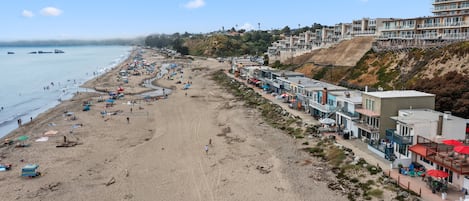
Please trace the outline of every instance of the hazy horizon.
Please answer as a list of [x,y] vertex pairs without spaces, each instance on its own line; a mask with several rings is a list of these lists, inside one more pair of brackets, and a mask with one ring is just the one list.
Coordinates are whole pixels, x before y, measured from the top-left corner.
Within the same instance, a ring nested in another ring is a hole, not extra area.
[[145,1],[141,0],[132,1],[118,0],[110,2],[84,0],[80,1],[48,0],[39,1],[33,0],[24,0],[2,5],[3,10],[0,14],[0,23],[4,25],[0,41],[39,40],[49,40],[53,39],[68,40],[98,40],[120,38],[132,38],[146,36],[152,34],[193,33],[207,33],[224,29],[266,30],[279,29],[288,26],[293,29],[306,26],[310,26],[314,23],[330,26],[366,17],[373,18],[407,18],[431,15],[431,0],[349,0],[311,1],[307,0],[285,1],[268,1],[228,0],[224,1],[204,0]]

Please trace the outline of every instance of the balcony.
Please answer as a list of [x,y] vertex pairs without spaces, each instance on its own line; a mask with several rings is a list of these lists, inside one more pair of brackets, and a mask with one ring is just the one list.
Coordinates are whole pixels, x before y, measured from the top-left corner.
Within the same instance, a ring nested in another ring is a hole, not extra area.
[[469,26],[469,24],[468,22],[460,21],[460,22],[442,23],[429,23],[419,24],[418,23],[417,28],[422,29],[427,29],[440,28],[457,27],[465,27]]
[[469,174],[469,158],[464,155],[460,154],[456,155],[453,152],[453,147],[445,144],[435,142],[421,136],[417,136],[417,143],[409,148],[410,151],[425,158],[425,159],[429,160],[454,172],[461,175],[465,175]]
[[313,101],[311,101],[309,105],[311,107],[320,111],[324,113],[329,113],[333,111],[336,107],[329,105],[326,104],[324,105],[321,104]]
[[389,141],[394,142],[400,145],[409,145],[413,143],[413,136],[405,136],[399,135],[396,131],[396,129],[386,129],[386,139],[391,140]]
[[379,128],[373,126],[368,124],[365,122],[361,120],[354,120],[354,125],[361,129],[370,133],[379,133]]
[[436,0],[432,3],[433,5],[446,4],[450,3],[463,2],[467,0]]
[[356,113],[352,113],[343,108],[338,111],[336,112],[351,119],[358,119],[359,115],[359,114],[355,112]]

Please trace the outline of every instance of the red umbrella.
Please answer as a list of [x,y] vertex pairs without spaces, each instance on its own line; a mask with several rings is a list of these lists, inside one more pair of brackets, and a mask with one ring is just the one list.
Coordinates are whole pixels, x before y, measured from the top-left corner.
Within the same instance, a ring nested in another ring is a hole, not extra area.
[[433,170],[428,170],[426,173],[427,175],[439,178],[445,178],[449,176],[449,174],[448,173],[441,170],[431,169]]
[[447,140],[443,140],[442,142],[447,145],[455,146],[459,146],[463,145],[463,143],[457,140],[451,139]]
[[456,146],[454,149],[455,152],[463,154],[469,154],[469,146]]

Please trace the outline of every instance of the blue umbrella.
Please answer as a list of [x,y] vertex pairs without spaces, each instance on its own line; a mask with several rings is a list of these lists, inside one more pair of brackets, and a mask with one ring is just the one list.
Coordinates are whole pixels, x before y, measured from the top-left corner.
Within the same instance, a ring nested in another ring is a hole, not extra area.
[[116,101],[112,99],[107,99],[106,102],[110,103],[114,103]]

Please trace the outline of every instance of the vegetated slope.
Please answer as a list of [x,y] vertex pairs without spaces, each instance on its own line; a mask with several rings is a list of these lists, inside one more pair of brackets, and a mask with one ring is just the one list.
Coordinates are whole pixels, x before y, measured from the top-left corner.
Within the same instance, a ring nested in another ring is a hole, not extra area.
[[[383,88],[384,90],[401,89],[414,89],[429,93],[436,94],[436,98],[435,109],[439,111],[450,111],[457,116],[465,118],[469,118],[469,41],[467,42],[455,43],[444,47],[423,49],[412,49],[396,51],[374,52],[371,50],[362,57],[355,67],[349,68],[340,79],[340,83],[345,86],[351,87],[351,86],[362,89],[366,86],[373,88]],[[325,74],[322,79],[338,83],[338,80],[333,79]]]
[[373,37],[356,37],[350,40],[345,40],[336,45],[331,47],[318,50],[314,51],[309,61],[310,62],[320,65],[345,66],[354,66],[359,60],[367,51],[371,49],[372,43],[374,41]]
[[405,51],[390,51],[375,53],[377,52],[370,51],[364,56],[360,60],[355,67],[351,68],[349,73],[343,78],[349,83],[361,86],[381,87],[385,89],[394,89],[409,88],[414,85],[418,81],[426,78],[430,79],[443,76],[449,72],[454,71],[463,75],[469,75],[469,42],[461,42],[439,48],[419,49],[416,48]]
[[303,73],[309,77],[320,80],[326,80],[335,83],[342,79],[342,77],[351,67],[355,66],[360,59],[370,50],[374,40],[373,37],[355,37],[354,39],[342,41],[338,44],[328,48],[319,49],[307,54],[294,58],[293,63],[301,66],[294,71]]

